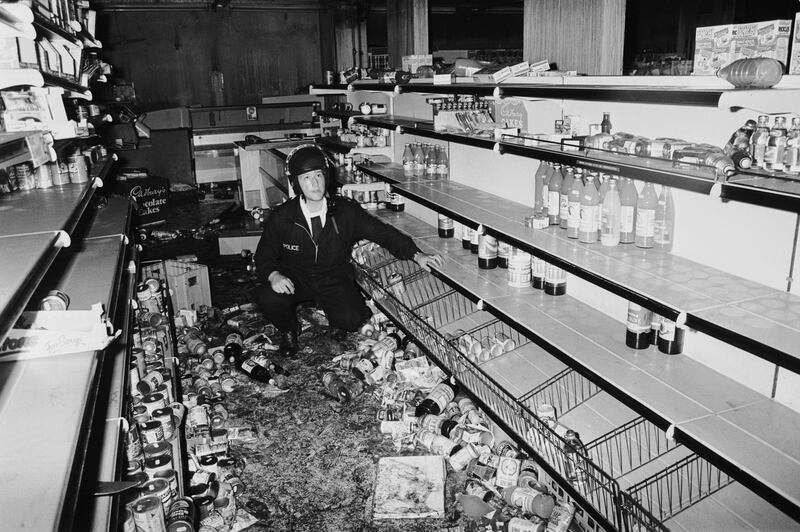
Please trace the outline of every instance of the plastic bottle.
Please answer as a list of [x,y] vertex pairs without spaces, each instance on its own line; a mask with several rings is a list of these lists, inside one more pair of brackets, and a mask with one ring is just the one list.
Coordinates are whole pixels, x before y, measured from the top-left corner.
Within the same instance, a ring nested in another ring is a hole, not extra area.
[[620,201],[621,205],[620,222],[620,243],[633,243],[635,239],[636,207],[638,200],[638,193],[632,179],[625,177],[622,182],[620,190]]
[[577,239],[579,235],[580,219],[580,207],[581,197],[583,193],[583,182],[579,173],[574,179],[568,197],[568,209],[567,232],[567,237]]
[[608,188],[602,203],[601,210],[600,240],[602,245],[607,246],[617,246],[620,242],[620,224],[621,204],[619,192],[617,185],[616,179],[608,179]]
[[450,382],[449,379],[439,382],[415,409],[415,416],[419,418],[427,414],[434,415],[439,415],[445,408],[455,397],[459,390],[458,385]]
[[587,174],[586,181],[581,194],[580,211],[579,241],[585,243],[594,243],[598,240],[597,213],[599,206],[599,195],[595,186],[592,174]]
[[786,118],[781,116],[775,118],[775,123],[770,132],[764,156],[765,168],[771,171],[783,171],[784,167],[784,160],[787,141]]
[[610,112],[603,112],[603,118],[601,122],[601,132],[610,134],[612,130],[612,124],[610,118]]
[[404,149],[402,157],[402,161],[404,173],[405,177],[412,177],[414,174],[414,153],[410,143],[406,143]]
[[673,244],[675,213],[674,203],[670,187],[664,185],[658,199],[657,207],[655,212],[654,229],[654,248],[666,251],[671,251]]
[[756,128],[751,138],[751,145],[753,165],[758,168],[764,168],[764,156],[769,137],[769,117],[766,115],[759,115]]
[[559,209],[560,227],[566,230],[568,226],[569,210],[569,193],[575,180],[574,174],[572,168],[566,168],[566,174],[562,181],[559,198]]
[[655,215],[658,199],[653,183],[647,181],[637,202],[637,209],[635,236],[635,246],[643,248],[651,248],[654,244]]
[[792,126],[787,135],[787,142],[784,159],[785,171],[792,174],[800,174],[800,117],[794,117],[792,120]]
[[452,238],[454,234],[454,223],[452,219],[442,214],[438,214],[438,234],[440,238]]
[[546,205],[543,198],[546,196],[546,189],[548,178],[549,165],[546,161],[541,161],[539,166],[536,171],[534,177],[534,214],[538,214],[546,210]]
[[560,225],[560,219],[559,211],[560,207],[560,193],[561,185],[563,180],[559,165],[554,170],[548,184],[548,198],[547,202],[548,208],[548,217],[550,225]]

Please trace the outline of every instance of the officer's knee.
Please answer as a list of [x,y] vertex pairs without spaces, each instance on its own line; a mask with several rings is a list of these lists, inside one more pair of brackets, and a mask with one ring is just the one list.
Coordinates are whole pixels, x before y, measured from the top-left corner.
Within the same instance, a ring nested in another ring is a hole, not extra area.
[[334,326],[347,331],[357,331],[363,323],[367,321],[371,316],[371,312],[365,305],[362,308],[350,309],[343,311],[337,312],[336,316],[329,316],[329,320],[333,326]]

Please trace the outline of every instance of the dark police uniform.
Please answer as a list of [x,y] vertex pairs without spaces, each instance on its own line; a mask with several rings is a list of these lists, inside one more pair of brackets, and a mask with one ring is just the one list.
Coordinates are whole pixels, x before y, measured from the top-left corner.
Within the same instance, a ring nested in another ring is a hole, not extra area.
[[[411,238],[365,212],[358,203],[343,197],[328,200],[327,219],[316,242],[301,210],[299,196],[274,209],[267,220],[254,257],[257,269],[264,278],[264,284],[257,292],[258,301],[263,314],[281,331],[294,331],[297,327],[295,308],[299,302],[315,300],[325,312],[331,326],[350,331],[356,331],[371,315],[355,282],[355,270],[350,261],[352,246],[364,238],[384,247],[400,260],[411,260],[419,250]],[[275,293],[267,278],[275,270],[291,279],[295,288],[294,294]]]

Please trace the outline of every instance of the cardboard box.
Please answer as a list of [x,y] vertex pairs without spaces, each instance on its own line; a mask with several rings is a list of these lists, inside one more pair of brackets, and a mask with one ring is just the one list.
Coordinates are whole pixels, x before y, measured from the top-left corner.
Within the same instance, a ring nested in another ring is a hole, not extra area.
[[731,43],[732,25],[718,25],[716,26],[700,27],[696,29],[695,49],[694,60],[694,75],[712,75],[716,74],[717,70],[730,62],[731,52]]
[[791,49],[791,55],[788,74],[800,74],[800,32],[797,30],[800,25],[800,12],[798,12],[795,17],[794,28],[794,34]]
[[415,55],[410,55],[402,56],[402,70],[416,74],[417,69],[421,66],[432,66],[433,62],[433,56],[430,54],[417,54]]
[[38,68],[38,59],[34,40],[21,37],[10,37],[6,38],[0,38],[0,69],[33,68]]
[[787,19],[733,25],[732,38],[730,62],[743,58],[760,57],[766,57],[779,60],[786,66],[788,62],[789,41],[791,30],[791,21]]

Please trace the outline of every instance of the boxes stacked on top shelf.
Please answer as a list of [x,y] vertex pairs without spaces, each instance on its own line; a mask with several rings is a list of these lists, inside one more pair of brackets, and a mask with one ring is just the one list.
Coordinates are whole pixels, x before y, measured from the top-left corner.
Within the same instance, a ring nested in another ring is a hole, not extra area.
[[701,27],[696,29],[694,64],[694,75],[714,75],[719,69],[736,60],[744,58],[765,57],[780,60],[784,65],[788,64],[789,43],[792,21],[787,19],[758,22]]

